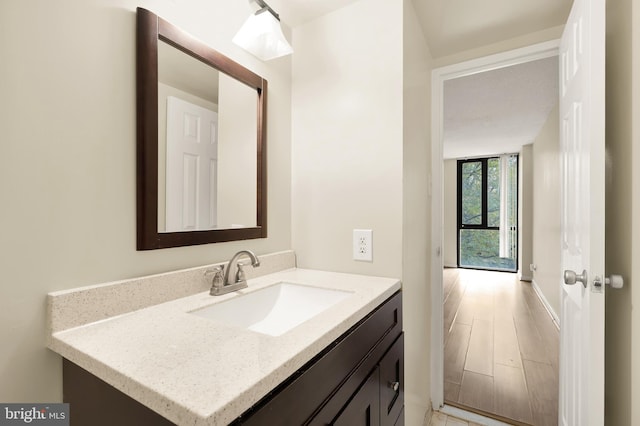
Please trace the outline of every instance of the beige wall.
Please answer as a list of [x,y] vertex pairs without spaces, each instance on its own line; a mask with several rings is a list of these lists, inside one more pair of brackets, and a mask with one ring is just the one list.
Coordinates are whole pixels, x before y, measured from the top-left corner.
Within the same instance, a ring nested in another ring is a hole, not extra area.
[[457,253],[457,160],[452,159],[450,160],[445,160],[443,164],[443,185],[444,189],[443,196],[443,220],[444,224],[443,233],[443,265],[446,267],[457,267],[458,262]]
[[405,400],[406,425],[420,425],[430,405],[430,355],[431,303],[430,269],[431,247],[431,198],[428,191],[431,157],[430,133],[431,97],[430,85],[431,57],[411,0],[404,0],[404,35],[403,74],[404,78],[403,97],[403,234],[402,275],[404,296],[403,301],[405,340]]
[[546,122],[533,144],[533,262],[536,266],[536,270],[533,274],[533,283],[540,291],[557,318],[560,313],[560,284],[561,280],[560,249],[560,174],[559,111],[557,105],[550,113]]
[[[58,0],[10,0],[0,2],[0,50],[3,59],[0,68],[0,127],[3,132],[0,154],[1,237],[0,242],[0,324],[0,402],[54,402],[62,399],[60,358],[45,348],[45,298],[46,292],[227,260],[239,248],[252,248],[259,254],[290,248],[290,94],[291,75],[289,58],[263,63],[235,47],[230,40],[249,13],[248,3],[231,0]],[[135,6],[146,7],[188,31],[269,80],[268,168],[269,172],[269,239],[140,252],[136,251],[136,226],[135,32]]]
[[[292,235],[299,266],[376,275],[400,277],[402,272],[402,210],[403,65],[402,0],[361,0],[294,29],[292,136],[293,179],[292,186]],[[357,228],[373,229],[373,262],[352,261],[352,231]]]
[[634,278],[640,276],[640,175],[637,166],[640,162],[639,136],[640,124],[640,76],[637,69],[640,64],[640,8],[635,0],[613,0],[607,2],[607,53],[606,74],[607,78],[606,119],[607,168],[606,209],[606,274],[623,274],[626,286],[620,290],[606,290],[605,420],[607,425],[640,425],[640,310],[640,291]]
[[[299,266],[349,272],[399,277],[403,279],[406,379],[407,424],[419,424],[429,405],[429,314],[427,308],[430,304],[429,267],[429,201],[427,193],[429,154],[430,56],[411,3],[403,0],[363,0],[294,29],[293,136],[292,235]],[[352,261],[352,231],[355,227],[373,229],[373,263]]]

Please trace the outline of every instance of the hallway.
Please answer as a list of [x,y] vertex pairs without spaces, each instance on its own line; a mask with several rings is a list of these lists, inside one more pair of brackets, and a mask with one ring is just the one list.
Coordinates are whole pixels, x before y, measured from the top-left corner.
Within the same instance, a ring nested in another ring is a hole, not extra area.
[[444,295],[444,381],[445,403],[481,413],[491,413],[498,419],[536,425],[556,425],[558,405],[558,379],[559,333],[546,309],[540,301],[530,283],[517,280],[516,274],[508,273],[446,268],[443,273]]

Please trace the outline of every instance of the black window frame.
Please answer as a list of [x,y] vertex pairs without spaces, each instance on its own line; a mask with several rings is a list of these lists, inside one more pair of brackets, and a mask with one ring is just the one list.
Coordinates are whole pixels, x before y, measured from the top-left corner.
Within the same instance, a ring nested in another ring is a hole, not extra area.
[[[510,269],[462,266],[460,262],[460,234],[462,230],[500,230],[499,226],[488,226],[488,161],[494,159],[499,159],[499,156],[490,156],[477,158],[457,159],[457,214],[456,241],[456,245],[457,267],[463,269],[469,269],[512,272],[518,272],[519,256],[519,241],[520,237],[519,232],[520,227],[519,218],[519,214],[516,214],[516,231],[515,258],[515,269]],[[462,221],[462,182],[463,164],[478,162],[482,163],[482,184],[481,195],[482,199],[481,224],[463,224]],[[520,180],[518,177],[516,188],[516,211],[519,213]],[[513,154],[517,157],[516,164],[516,174],[519,178],[520,158],[519,154]]]

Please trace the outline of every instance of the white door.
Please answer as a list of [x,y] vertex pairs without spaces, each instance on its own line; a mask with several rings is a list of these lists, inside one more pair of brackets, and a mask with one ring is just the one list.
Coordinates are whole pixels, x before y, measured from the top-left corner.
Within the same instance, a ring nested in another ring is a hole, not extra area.
[[217,221],[217,121],[217,113],[177,98],[169,96],[167,103],[167,144],[166,179],[166,232],[212,229],[216,227]]
[[605,148],[604,132],[605,108],[605,0],[574,0],[574,4],[562,37],[560,51],[560,105],[562,161],[562,244],[561,261],[566,283],[561,283],[560,383],[559,424],[569,426],[604,425],[604,290],[593,283],[604,280]]

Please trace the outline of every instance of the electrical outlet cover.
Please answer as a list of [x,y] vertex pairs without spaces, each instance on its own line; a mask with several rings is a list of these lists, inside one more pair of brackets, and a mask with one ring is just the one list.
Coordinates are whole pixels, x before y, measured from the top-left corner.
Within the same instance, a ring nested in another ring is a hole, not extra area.
[[353,260],[365,261],[372,262],[372,230],[368,229],[353,229]]

